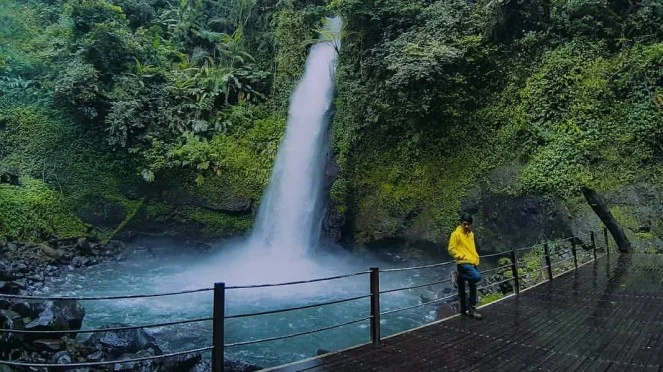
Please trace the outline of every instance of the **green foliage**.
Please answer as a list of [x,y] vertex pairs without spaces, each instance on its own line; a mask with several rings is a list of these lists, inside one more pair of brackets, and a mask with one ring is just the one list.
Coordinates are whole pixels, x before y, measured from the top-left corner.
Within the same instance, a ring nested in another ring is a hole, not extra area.
[[165,144],[154,146],[154,151],[148,154],[148,162],[154,166],[147,169],[146,174],[155,174],[173,167],[187,167],[195,171],[197,182],[202,183],[209,177],[222,177],[236,195],[244,195],[258,199],[268,182],[272,166],[275,159],[278,145],[285,129],[285,121],[275,116],[264,118],[256,118],[251,128],[245,128],[236,135],[217,134],[209,140],[202,139],[198,136],[188,135],[183,143],[177,146],[172,146]]
[[68,68],[60,74],[59,78],[53,83],[53,89],[55,102],[86,119],[94,119],[98,117],[101,104],[99,101],[100,90],[99,73],[92,65],[78,59],[70,62]]
[[53,181],[52,177],[63,167],[58,158],[64,134],[63,123],[50,117],[37,107],[29,107],[0,110],[0,119],[4,124],[4,130],[0,130],[0,163],[19,171],[19,173],[41,178],[44,181]]
[[390,150],[386,149],[356,159],[357,165],[352,177],[350,210],[354,215],[358,242],[363,243],[386,237],[408,234],[416,234],[418,238],[439,241],[448,235],[456,225],[462,199],[472,187],[478,175],[477,160],[466,153],[460,153],[455,157],[442,160],[419,157],[404,148]]
[[[177,183],[211,203],[218,191],[257,200],[267,184],[278,145],[284,133],[289,97],[302,73],[307,51],[325,14],[341,14],[345,22],[338,69],[332,151],[340,167],[340,177],[332,186],[331,197],[337,212],[347,213],[360,241],[399,236],[439,240],[453,227],[463,197],[494,167],[507,164],[518,168],[518,180],[503,191],[512,194],[531,192],[559,195],[573,201],[580,185],[606,191],[636,181],[663,183],[663,43],[663,4],[656,0],[634,2],[537,0],[529,1],[323,0],[183,0],[172,3],[161,0],[74,0],[38,1],[0,0],[0,162],[51,186],[73,210],[91,205],[95,197],[119,202],[141,199],[136,185],[146,181],[165,188]],[[197,214],[198,220],[240,232],[246,225],[244,219],[212,222],[215,216]]]
[[221,213],[198,209],[187,209],[183,212],[190,216],[191,220],[204,224],[203,232],[207,238],[218,237],[223,237],[242,234],[250,229],[252,225],[252,218],[249,216],[229,216]]
[[21,174],[42,180],[65,195],[71,206],[75,209],[86,203],[87,198],[95,198],[101,196],[116,197],[120,183],[131,184],[132,180],[123,167],[125,163],[115,155],[98,148],[99,144],[91,135],[72,125],[52,112],[33,106],[25,106],[0,111],[0,119],[4,124],[4,130],[0,130],[0,163],[16,170]]
[[40,241],[51,236],[57,236],[61,238],[68,238],[86,235],[88,228],[73,213],[62,196],[41,181],[28,177],[23,177],[21,186],[12,186],[5,184],[0,184],[0,236],[29,241]]
[[[41,179],[60,193],[64,203],[76,211],[94,208],[98,199],[121,204],[130,218],[136,211],[130,200],[141,200],[136,190],[141,179],[168,188],[168,181],[176,179],[204,199],[214,201],[214,193],[221,188],[236,196],[258,200],[268,182],[277,147],[284,132],[288,97],[302,71],[307,49],[306,43],[325,10],[321,2],[289,2],[185,0],[172,4],[159,0],[126,1],[122,0],[76,0],[47,2],[1,0],[0,34],[0,163],[18,169],[22,175]],[[209,226],[226,226],[217,230],[246,230],[248,218],[233,218]],[[274,93],[269,102],[268,92]]]
[[349,184],[347,180],[342,178],[338,178],[333,182],[331,189],[330,194],[332,201],[338,204],[345,204],[346,200],[347,200],[349,188]]
[[285,115],[287,111],[288,99],[292,91],[303,72],[303,68],[306,58],[307,49],[303,41],[307,39],[300,39],[311,33],[310,26],[307,22],[306,15],[291,8],[285,8],[278,13],[275,19],[276,27],[274,33],[274,45],[275,49],[274,60],[275,69],[273,87],[273,94],[276,107]]
[[488,304],[496,301],[504,297],[504,294],[503,294],[499,292],[494,292],[480,297],[480,299],[478,305],[480,306]]

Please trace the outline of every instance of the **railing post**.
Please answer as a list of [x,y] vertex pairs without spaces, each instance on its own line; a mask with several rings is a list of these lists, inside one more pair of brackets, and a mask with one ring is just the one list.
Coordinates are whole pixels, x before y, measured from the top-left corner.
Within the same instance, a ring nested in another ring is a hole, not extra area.
[[460,311],[461,314],[466,314],[467,308],[466,300],[467,302],[465,287],[465,282],[460,274],[460,272],[456,271],[455,276],[456,274],[456,280],[458,292]]
[[604,227],[603,230],[603,232],[605,243],[606,254],[608,255],[610,254],[609,243],[608,235],[608,231],[606,227]]
[[545,258],[547,269],[547,271],[549,276],[549,280],[552,280],[553,278],[551,262],[550,258],[548,242],[544,244]]
[[519,294],[519,281],[518,270],[517,257],[517,253],[515,249],[512,249],[511,253],[512,267],[511,267],[514,280],[514,288],[515,294]]
[[574,260],[574,264],[576,271],[578,267],[577,252],[575,237],[573,237],[572,242],[572,252]]
[[213,338],[212,361],[212,366],[213,372],[224,372],[224,345],[225,301],[225,283],[214,283],[213,317]]
[[591,231],[590,234],[591,241],[593,253],[594,260],[598,259],[597,258],[596,244],[595,240],[595,236],[593,231]]
[[370,276],[371,308],[370,307],[371,315],[371,321],[370,325],[371,331],[371,340],[374,346],[378,346],[380,342],[380,300],[379,293],[380,295],[379,276],[379,268],[370,268]]

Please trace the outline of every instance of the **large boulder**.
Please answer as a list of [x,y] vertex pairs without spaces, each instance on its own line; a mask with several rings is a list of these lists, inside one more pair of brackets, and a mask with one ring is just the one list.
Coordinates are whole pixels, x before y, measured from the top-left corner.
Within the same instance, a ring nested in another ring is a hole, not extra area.
[[[160,355],[163,353],[161,349],[155,342],[155,338],[147,333],[142,329],[135,329],[131,330],[107,331],[95,333],[87,340],[86,345],[94,349],[115,357],[119,357],[125,354],[134,354],[142,350],[152,349],[155,355]],[[106,327],[113,328],[127,326],[122,324],[111,324]]]
[[65,342],[61,340],[45,339],[33,340],[32,345],[37,351],[44,352],[56,352],[61,351],[66,347]]
[[[20,314],[14,311],[4,309],[6,310],[0,310],[0,328],[12,330],[21,330],[25,329],[23,319]],[[0,351],[8,351],[15,347],[20,345],[23,342],[24,338],[23,334],[20,334],[5,332],[0,333]]]
[[199,353],[192,354],[186,354],[163,359],[159,362],[161,366],[161,370],[168,371],[176,372],[181,371],[188,371],[195,367],[202,359],[202,355]]
[[[80,330],[85,314],[85,309],[79,302],[71,300],[57,300],[55,301],[31,302],[24,302],[16,305],[15,309],[22,309],[25,313],[26,317],[32,317],[32,320],[24,327],[28,330],[39,331],[65,331],[69,330],[74,331]],[[31,335],[30,339],[58,339],[63,335],[43,333]],[[69,336],[75,336],[76,332],[71,332]],[[34,316],[35,312],[38,315]]]
[[21,289],[25,288],[19,284],[19,283],[11,281],[0,281],[0,294],[4,294],[15,295],[20,293]]
[[[247,196],[237,195],[231,192],[227,186],[219,185],[215,185],[212,181],[211,185],[203,185],[201,189],[190,186],[177,189],[168,189],[161,194],[160,199],[168,205],[190,206],[225,214],[238,216],[251,214],[253,205],[253,200]],[[210,191],[206,188],[214,188]]]

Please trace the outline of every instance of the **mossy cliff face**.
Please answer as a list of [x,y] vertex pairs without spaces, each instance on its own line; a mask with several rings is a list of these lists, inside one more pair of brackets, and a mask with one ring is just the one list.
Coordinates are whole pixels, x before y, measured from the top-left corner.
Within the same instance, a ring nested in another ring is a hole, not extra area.
[[[600,229],[599,222],[579,194],[583,186],[604,195],[628,193],[628,185],[641,184],[660,191],[662,185],[663,154],[660,142],[663,131],[663,74],[662,13],[658,4],[625,11],[609,1],[585,6],[570,2],[416,1],[333,0],[330,7],[344,15],[347,25],[340,63],[332,149],[340,170],[333,192],[334,210],[345,215],[345,238],[360,246],[378,241],[419,242],[442,250],[462,208],[476,213],[476,227],[486,249],[508,249],[549,237]],[[623,38],[618,44],[609,35],[622,34]],[[609,207],[619,207],[619,203],[611,199]],[[624,26],[632,31],[623,36]]]

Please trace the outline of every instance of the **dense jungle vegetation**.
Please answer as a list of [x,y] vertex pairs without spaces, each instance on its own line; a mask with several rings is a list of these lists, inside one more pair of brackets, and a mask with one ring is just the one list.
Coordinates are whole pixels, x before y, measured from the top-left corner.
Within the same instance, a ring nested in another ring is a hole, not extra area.
[[[659,0],[280,0],[0,0],[0,236],[33,241],[90,235],[106,240],[128,225],[137,224],[166,232],[174,226],[198,225],[207,239],[240,233],[251,227],[251,213],[265,188],[286,123],[288,98],[301,73],[306,56],[325,15],[342,15],[345,24],[337,77],[336,111],[332,131],[332,155],[340,171],[331,188],[331,215],[342,222],[346,238],[362,243],[397,237],[440,242],[453,226],[464,197],[477,186],[502,195],[539,195],[564,200],[570,205],[583,204],[581,189],[604,192],[639,183],[663,187],[663,1]],[[637,218],[618,208],[612,212],[623,225]],[[651,233],[663,237],[663,223],[654,221]]]

